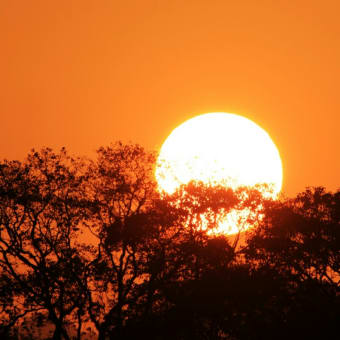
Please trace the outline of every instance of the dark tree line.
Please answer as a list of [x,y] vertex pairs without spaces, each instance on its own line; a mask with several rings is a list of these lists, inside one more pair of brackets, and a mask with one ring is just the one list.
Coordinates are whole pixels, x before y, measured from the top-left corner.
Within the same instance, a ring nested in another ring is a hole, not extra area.
[[[39,334],[42,339],[84,339],[91,334],[99,339],[289,339],[336,339],[340,329],[340,191],[332,193],[322,188],[311,188],[294,198],[274,201],[263,198],[258,190],[242,188],[235,191],[221,187],[207,187],[200,183],[190,183],[171,195],[159,195],[154,178],[155,156],[139,146],[118,143],[98,150],[96,160],[73,158],[63,149],[57,153],[47,148],[40,151],[32,151],[24,162],[3,160],[0,164],[0,339],[16,339],[20,328],[29,325],[32,329],[22,333],[37,339],[36,330],[48,324],[52,334]],[[233,210],[245,209],[256,210],[256,214],[249,215],[247,223],[254,226],[244,233],[230,237],[212,233],[222,216]]]

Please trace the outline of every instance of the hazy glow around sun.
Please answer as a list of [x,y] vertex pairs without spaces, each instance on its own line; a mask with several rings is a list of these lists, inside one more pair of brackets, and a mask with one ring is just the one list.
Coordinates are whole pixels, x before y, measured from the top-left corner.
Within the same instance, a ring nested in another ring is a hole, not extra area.
[[281,190],[282,182],[282,165],[280,156],[277,148],[266,131],[250,120],[237,114],[219,112],[203,114],[188,120],[173,130],[161,147],[155,174],[160,190],[171,194],[182,184],[186,184],[192,180],[197,180],[209,184],[223,184],[234,188],[241,186],[253,186],[257,184],[269,184],[273,191],[270,195],[275,195]]

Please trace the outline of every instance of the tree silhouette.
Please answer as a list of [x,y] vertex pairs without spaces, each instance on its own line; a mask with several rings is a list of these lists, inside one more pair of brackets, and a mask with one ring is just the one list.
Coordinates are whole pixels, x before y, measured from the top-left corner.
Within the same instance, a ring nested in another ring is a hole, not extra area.
[[[218,338],[224,329],[217,321],[217,316],[223,321],[223,315],[218,313],[225,309],[214,304],[213,301],[224,301],[225,293],[218,296],[213,294],[217,291],[222,293],[222,286],[227,284],[222,279],[230,277],[230,273],[236,264],[237,258],[235,249],[225,236],[215,236],[207,233],[214,228],[219,218],[239,204],[240,198],[231,190],[227,190],[223,187],[205,186],[201,183],[192,182],[172,195],[163,195],[152,208],[149,227],[156,231],[147,242],[147,258],[143,268],[145,276],[143,281],[136,289],[138,299],[134,300],[130,310],[135,310],[125,322],[119,336],[116,332],[111,333],[112,338],[135,339],[138,335],[151,339],[161,339],[204,338],[208,336]],[[215,278],[222,284],[219,291],[215,289],[216,283]]]
[[340,274],[339,270],[340,252],[340,192],[333,193],[326,192],[324,188],[309,188],[304,192],[299,194],[296,198],[281,202],[280,201],[272,202],[266,208],[265,216],[261,224],[252,234],[244,251],[247,260],[253,263],[255,268],[270,268],[280,275],[286,283],[287,298],[277,307],[285,315],[281,325],[283,338],[294,335],[296,338],[307,337],[311,339],[330,338],[335,332],[340,319],[339,310]]
[[[81,254],[81,247],[74,246],[81,221],[84,217],[84,205],[81,187],[84,177],[78,174],[81,164],[68,156],[64,149],[58,155],[49,149],[44,149],[40,152],[31,151],[25,163],[4,161],[0,166],[0,194],[1,198],[0,207],[0,263],[3,287],[8,293],[7,297],[2,295],[6,302],[2,305],[3,311],[8,317],[2,319],[3,327],[9,326],[19,318],[27,314],[37,313],[36,317],[44,317],[55,325],[54,339],[69,338],[65,325],[68,318],[82,326],[80,320],[74,316],[82,314],[84,299],[83,281],[86,270]],[[10,303],[12,309],[7,309]]]
[[148,224],[148,216],[152,200],[155,195],[155,184],[152,174],[154,163],[154,156],[137,145],[125,145],[118,143],[110,147],[98,149],[98,159],[89,166],[88,195],[95,209],[88,224],[89,229],[96,239],[96,245],[92,249],[92,274],[87,292],[88,303],[87,305],[89,317],[94,324],[99,334],[99,339],[104,339],[110,331],[119,335],[125,321],[131,312],[128,307],[136,301],[136,288],[144,279],[143,267],[147,256],[147,239],[152,232]]
[[[49,324],[53,329],[52,339],[82,339],[94,326],[98,339],[216,339],[249,340],[321,338],[333,339],[339,325],[340,241],[340,192],[331,193],[322,188],[311,188],[291,199],[273,200],[264,197],[260,187],[233,189],[194,182],[181,186],[174,194],[159,193],[154,178],[155,155],[146,151],[139,145],[117,143],[99,149],[95,160],[72,158],[63,148],[58,154],[47,148],[37,152],[32,150],[24,162],[3,160],[0,164],[0,334],[3,339],[18,338],[18,326],[36,327]],[[239,221],[239,234],[233,235],[217,234],[219,224],[229,213],[244,211]],[[244,233],[245,226],[251,227]]]

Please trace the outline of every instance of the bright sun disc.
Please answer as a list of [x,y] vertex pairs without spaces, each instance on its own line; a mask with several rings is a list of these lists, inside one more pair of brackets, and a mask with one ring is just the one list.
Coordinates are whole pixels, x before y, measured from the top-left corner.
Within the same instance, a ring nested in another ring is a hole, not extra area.
[[[200,115],[188,120],[173,130],[162,146],[159,155],[155,174],[160,190],[171,194],[182,184],[186,184],[193,180],[201,181],[207,184],[221,184],[229,186],[234,189],[240,186],[252,186],[266,184],[270,186],[272,191],[268,191],[267,196],[275,197],[280,192],[282,184],[282,164],[278,150],[267,132],[250,120],[239,115],[220,112],[222,113],[209,113]],[[236,232],[234,228],[229,229],[228,233]]]

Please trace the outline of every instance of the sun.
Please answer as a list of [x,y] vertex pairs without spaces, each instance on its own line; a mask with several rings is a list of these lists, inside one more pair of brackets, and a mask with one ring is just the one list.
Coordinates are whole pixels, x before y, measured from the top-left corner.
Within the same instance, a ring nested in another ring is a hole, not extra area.
[[[263,195],[274,197],[281,191],[283,174],[281,158],[277,148],[267,132],[252,121],[240,115],[229,113],[218,112],[203,114],[188,120],[173,130],[162,146],[158,157],[155,175],[160,190],[171,194],[182,184],[186,184],[193,180],[200,181],[210,185],[221,184],[235,188],[242,186],[251,187],[257,185],[266,184],[271,189]],[[233,227],[231,232],[235,232]]]

